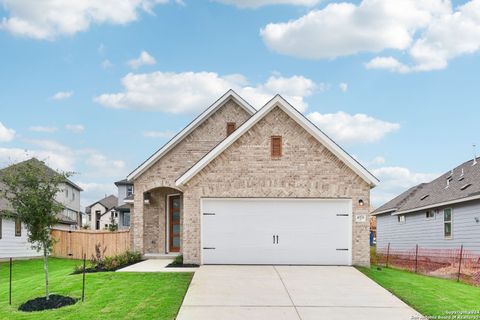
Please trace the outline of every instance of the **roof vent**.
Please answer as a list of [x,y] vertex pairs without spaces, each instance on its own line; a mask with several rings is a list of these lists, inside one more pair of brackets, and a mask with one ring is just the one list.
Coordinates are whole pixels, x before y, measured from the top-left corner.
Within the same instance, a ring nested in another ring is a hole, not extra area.
[[471,183],[470,183],[468,184],[467,184],[461,187],[460,190],[464,190],[471,186]]
[[449,177],[447,180],[447,184],[445,188],[445,189],[449,188],[451,179]]
[[476,144],[473,144],[474,157],[473,160],[472,166],[476,165],[477,163],[476,147]]
[[423,196],[419,199],[422,200],[423,200],[427,198],[428,196],[429,198],[429,194]]

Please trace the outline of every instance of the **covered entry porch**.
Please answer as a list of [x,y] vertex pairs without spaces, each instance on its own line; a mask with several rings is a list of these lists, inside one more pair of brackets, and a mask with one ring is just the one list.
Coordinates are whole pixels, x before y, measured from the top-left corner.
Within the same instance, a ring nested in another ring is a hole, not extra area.
[[160,187],[148,191],[144,193],[143,209],[144,223],[143,253],[147,256],[163,255],[168,254],[175,255],[181,253],[182,249],[183,201],[183,196],[182,192],[176,189],[167,187]]

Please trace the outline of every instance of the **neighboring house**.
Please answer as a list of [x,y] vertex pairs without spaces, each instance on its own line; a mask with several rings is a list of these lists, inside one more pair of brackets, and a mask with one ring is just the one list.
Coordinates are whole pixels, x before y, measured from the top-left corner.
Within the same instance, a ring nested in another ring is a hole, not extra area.
[[118,189],[118,203],[116,209],[118,213],[118,226],[120,230],[125,229],[130,229],[130,223],[131,209],[133,201],[133,188],[134,188],[133,184],[126,179],[120,181],[114,182]]
[[94,230],[108,230],[112,223],[112,222],[118,226],[119,220],[118,213],[115,209],[118,203],[118,199],[115,195],[110,195],[100,200],[85,208],[86,213],[88,217],[88,221],[89,229]]
[[257,111],[231,89],[129,175],[128,180],[134,183],[134,201],[131,230],[133,248],[145,254],[158,255],[169,253],[182,253],[185,263],[208,264],[295,264],[318,265],[369,265],[369,222],[370,190],[379,181],[354,159],[279,95]]
[[[0,258],[11,257],[24,257],[39,256],[42,255],[32,248],[27,237],[27,231],[24,225],[17,219],[6,218],[1,212],[9,208],[8,202],[0,196]],[[56,200],[64,205],[64,210],[58,214],[59,223],[54,228],[68,230],[81,228],[80,199],[80,194],[83,190],[68,178],[65,183],[60,185],[61,191],[56,195]],[[57,172],[45,165],[45,163],[35,158],[17,164],[14,166],[30,163],[44,167],[49,174],[58,174]],[[8,169],[9,167],[0,170],[0,172]]]
[[376,216],[377,224],[377,248],[386,248],[390,242],[392,250],[414,250],[417,244],[421,247],[435,249],[459,249],[462,244],[466,250],[480,253],[480,163],[475,159],[466,162],[429,183],[423,183],[409,189],[392,200],[375,210],[372,214]]

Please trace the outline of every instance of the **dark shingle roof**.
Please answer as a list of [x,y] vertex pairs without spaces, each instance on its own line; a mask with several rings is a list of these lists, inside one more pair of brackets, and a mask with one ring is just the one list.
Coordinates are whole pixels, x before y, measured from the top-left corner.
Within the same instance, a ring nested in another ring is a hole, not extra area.
[[113,195],[110,195],[90,205],[85,208],[86,212],[86,213],[90,213],[91,207],[98,203],[99,203],[104,206],[107,210],[108,211],[117,206],[118,202],[118,198],[117,197]]
[[[0,170],[0,172],[7,170],[27,164],[32,164],[35,166],[40,166],[44,168],[49,175],[58,175],[58,172],[57,172],[45,164],[44,162],[37,159],[33,157],[33,158],[30,159],[25,161],[14,164]],[[70,185],[74,188],[80,191],[84,190],[79,186],[67,178],[65,182],[66,183]]]
[[[413,210],[417,208],[434,206],[436,204],[453,201],[461,201],[462,199],[477,195],[480,195],[480,162],[474,165],[474,160],[470,160],[447,172],[431,182],[420,185],[408,190],[396,198],[375,210],[373,214],[387,210],[391,207],[396,208],[396,210],[391,210],[400,212]],[[403,200],[395,204],[395,200],[403,196]],[[415,188],[414,192],[408,192]]]
[[389,212],[395,211],[408,201],[409,198],[415,195],[417,191],[421,190],[425,184],[426,183],[423,183],[410,188],[398,196],[386,203],[372,212],[372,214],[384,213]]
[[123,180],[116,181],[114,184],[117,186],[124,185],[133,185],[133,183],[128,181],[127,179],[123,179]]

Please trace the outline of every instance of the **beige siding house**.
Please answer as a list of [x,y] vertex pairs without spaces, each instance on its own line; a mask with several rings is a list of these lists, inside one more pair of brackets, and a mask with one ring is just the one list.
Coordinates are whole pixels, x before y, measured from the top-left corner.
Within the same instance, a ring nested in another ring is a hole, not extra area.
[[370,190],[378,182],[376,178],[279,95],[257,111],[233,91],[229,91],[205,111],[176,136],[129,175],[128,179],[134,183],[134,198],[131,231],[133,247],[146,255],[183,254],[185,263],[206,264],[252,264],[369,265],[369,222]]

